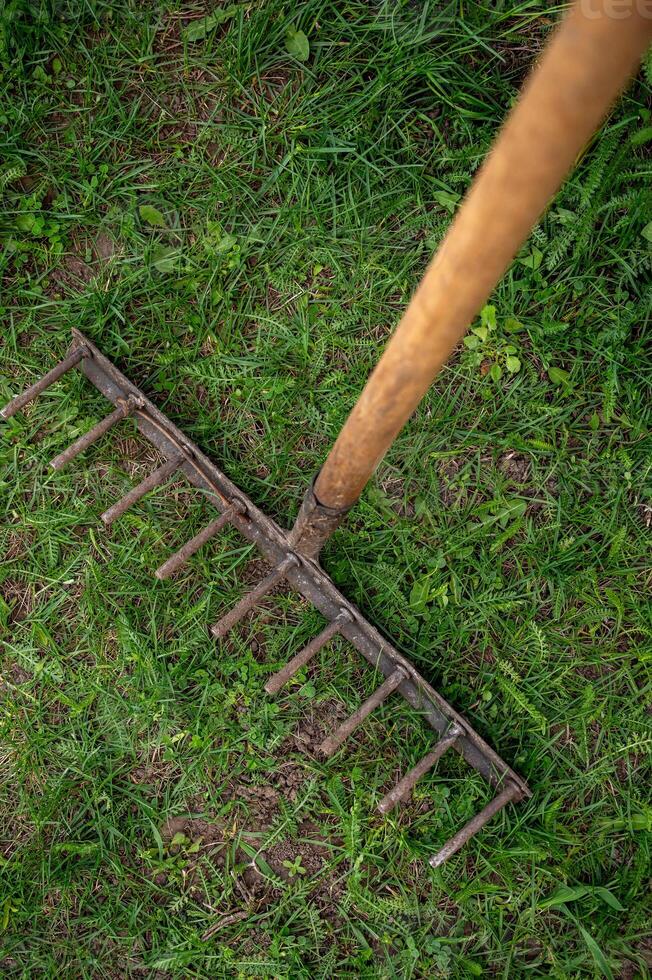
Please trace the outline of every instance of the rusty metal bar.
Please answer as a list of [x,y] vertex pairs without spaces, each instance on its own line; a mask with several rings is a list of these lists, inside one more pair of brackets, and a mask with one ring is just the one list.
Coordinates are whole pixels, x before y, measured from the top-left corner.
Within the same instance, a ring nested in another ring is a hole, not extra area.
[[446,735],[441,738],[432,751],[428,753],[402,778],[395,785],[383,798],[378,805],[378,811],[385,815],[400,801],[407,797],[419,779],[435,765],[448,749],[452,748],[459,736],[463,734],[463,730],[458,726],[453,726]]
[[285,684],[292,677],[304,666],[329,642],[332,637],[341,632],[343,626],[347,623],[352,621],[353,617],[346,609],[342,609],[339,615],[333,620],[280,670],[271,676],[265,684],[265,691],[269,694],[276,694]]
[[179,454],[164,463],[144,479],[117,502],[109,508],[101,515],[101,519],[106,525],[110,525],[119,518],[132,506],[150,491],[159,486],[178,470],[184,459],[183,454]]
[[327,757],[332,756],[343,743],[364,720],[405,680],[407,675],[402,667],[398,667],[370,697],[333,733],[323,741],[319,747],[320,753]]
[[293,555],[289,555],[273,569],[271,573],[264,578],[223,617],[215,624],[211,626],[211,632],[217,639],[222,638],[235,625],[239,622],[254,605],[277,585],[291,568],[299,564],[298,559]]
[[83,345],[75,349],[38,381],[14,398],[0,410],[0,417],[7,419],[13,416],[27,404],[45,390],[89,353],[88,348]]
[[438,852],[429,859],[429,864],[434,868],[439,867],[461,848],[465,843],[488,823],[507,803],[519,800],[522,796],[521,789],[511,782],[498,795],[451,838],[444,845]]
[[236,516],[246,512],[246,505],[241,501],[237,500],[226,509],[221,515],[210,523],[196,535],[188,541],[180,548],[156,570],[155,575],[159,580],[165,580],[173,574],[212,537],[216,535],[220,530]]
[[[577,0],[540,58],[492,148],[368,382],[339,435],[314,484],[314,495],[321,506],[335,512],[355,503],[370,476],[513,259],[517,251],[640,60],[652,38],[652,20],[649,3],[626,3],[622,16],[615,17],[607,0]],[[301,539],[309,539],[308,528],[302,528]]]
[[49,463],[54,470],[60,470],[80,453],[98,440],[117,422],[131,414],[137,405],[136,399],[131,398],[121,400],[118,406],[114,411],[85,434],[78,439]]

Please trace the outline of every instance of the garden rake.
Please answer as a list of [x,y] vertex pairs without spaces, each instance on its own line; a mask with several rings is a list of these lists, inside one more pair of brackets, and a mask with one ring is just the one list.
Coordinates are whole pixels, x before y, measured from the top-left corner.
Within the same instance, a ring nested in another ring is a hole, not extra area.
[[507,804],[532,795],[526,783],[337,588],[318,562],[322,547],[360,495],[368,479],[505,270],[636,65],[652,34],[652,3],[630,3],[613,0],[581,0],[565,18],[531,76],[379,362],[318,475],[307,491],[295,524],[289,533],[268,517],[76,328],[68,357],[1,411],[7,419],[76,365],[116,408],[50,463],[58,471],[125,417],[133,417],[141,434],[158,449],[166,461],[101,516],[108,526],[148,492],[178,473],[206,492],[219,515],[154,573],[165,580],[228,523],[259,548],[273,569],[210,630],[221,639],[282,580],[311,602],[326,619],[326,628],[265,683],[266,692],[274,695],[336,635],[341,636],[386,678],[373,694],[320,745],[324,757],[332,756],[363,721],[394,693],[401,694],[439,736],[433,747],[378,803],[383,814],[409,796],[417,781],[449,751],[455,751],[495,789],[495,797],[429,859],[436,869]]

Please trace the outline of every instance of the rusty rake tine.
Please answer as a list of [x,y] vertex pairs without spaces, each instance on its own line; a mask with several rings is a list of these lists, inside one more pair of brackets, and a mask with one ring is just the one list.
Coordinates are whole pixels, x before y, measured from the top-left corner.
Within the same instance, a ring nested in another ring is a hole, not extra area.
[[406,679],[407,675],[404,669],[399,667],[390,674],[381,686],[332,734],[325,739],[319,747],[320,753],[327,757],[332,756],[342,744],[365,719]]
[[7,419],[11,417],[50,386],[89,353],[85,346],[80,346],[74,350],[39,380],[13,399],[0,410],[0,417]]
[[51,461],[50,466],[56,470],[60,470],[80,453],[98,440],[116,423],[131,414],[136,406],[136,399],[128,398],[120,403],[115,410]]
[[352,616],[346,609],[342,609],[339,615],[333,620],[280,670],[271,676],[265,684],[265,691],[269,694],[276,694],[285,684],[292,677],[316,655],[330,640],[334,636],[339,633],[345,624],[352,621]]
[[278,583],[282,580],[289,569],[298,564],[298,559],[293,555],[289,555],[279,564],[245,596],[221,619],[211,627],[212,634],[217,638],[221,638],[236,624],[244,617],[246,613]]
[[463,733],[462,729],[454,725],[438,742],[432,751],[428,753],[402,778],[397,783],[383,798],[378,805],[378,810],[384,814],[388,812],[399,802],[408,796],[420,778],[434,766],[447,750],[451,748]]
[[236,516],[245,512],[247,507],[240,501],[235,501],[217,518],[209,524],[180,548],[156,570],[155,575],[160,581],[168,578],[211,538]]
[[110,525],[119,518],[132,506],[150,491],[164,483],[179,467],[186,457],[180,452],[155,470],[117,502],[109,508],[101,515],[101,519],[106,525]]
[[513,783],[509,783],[500,793],[459,831],[445,843],[439,851],[429,859],[429,864],[434,868],[439,867],[461,848],[466,844],[468,840],[485,826],[507,803],[518,800],[522,795],[520,788]]

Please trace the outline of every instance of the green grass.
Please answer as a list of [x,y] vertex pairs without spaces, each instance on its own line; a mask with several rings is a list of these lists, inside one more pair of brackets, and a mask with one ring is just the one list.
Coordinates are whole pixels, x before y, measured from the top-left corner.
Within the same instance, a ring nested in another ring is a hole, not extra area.
[[[188,485],[147,499],[106,534],[99,513],[154,465],[154,455],[126,422],[67,471],[52,476],[46,461],[106,412],[106,401],[74,371],[3,429],[0,445],[0,597],[2,782],[0,786],[0,971],[3,977],[536,977],[648,976],[652,959],[646,885],[650,870],[650,362],[644,342],[650,306],[649,88],[643,74],[623,97],[491,300],[475,347],[462,346],[419,408],[323,558],[335,581],[530,783],[533,800],[510,808],[437,873],[424,860],[489,797],[481,779],[451,759],[419,786],[415,802],[387,820],[374,810],[382,791],[432,744],[432,735],[396,699],[327,766],[308,750],[375,682],[346,646],[335,644],[276,702],[263,694],[264,679],[323,625],[318,614],[289,595],[277,598],[218,648],[206,629],[258,573],[251,550],[232,532],[202,551],[176,581],[158,583],[152,570],[207,519],[209,508]],[[288,526],[306,485],[328,450],[557,14],[540,0],[442,7],[435,4],[252,0],[197,42],[184,41],[183,26],[206,12],[200,4],[108,2],[22,4],[13,0],[0,13],[0,186],[2,190],[0,402],[40,375],[66,350],[71,324],[80,327],[267,512]],[[305,31],[311,52],[304,64],[286,52],[287,28]]]

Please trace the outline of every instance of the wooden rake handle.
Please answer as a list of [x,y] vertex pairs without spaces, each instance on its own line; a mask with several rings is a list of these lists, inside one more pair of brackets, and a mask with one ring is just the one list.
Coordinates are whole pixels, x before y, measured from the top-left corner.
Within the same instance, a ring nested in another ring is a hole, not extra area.
[[510,114],[377,365],[337,439],[314,484],[314,498],[324,508],[344,512],[357,500],[370,476],[483,305],[633,71],[652,38],[652,0],[622,0],[579,0],[562,22],[527,81],[520,98]]

